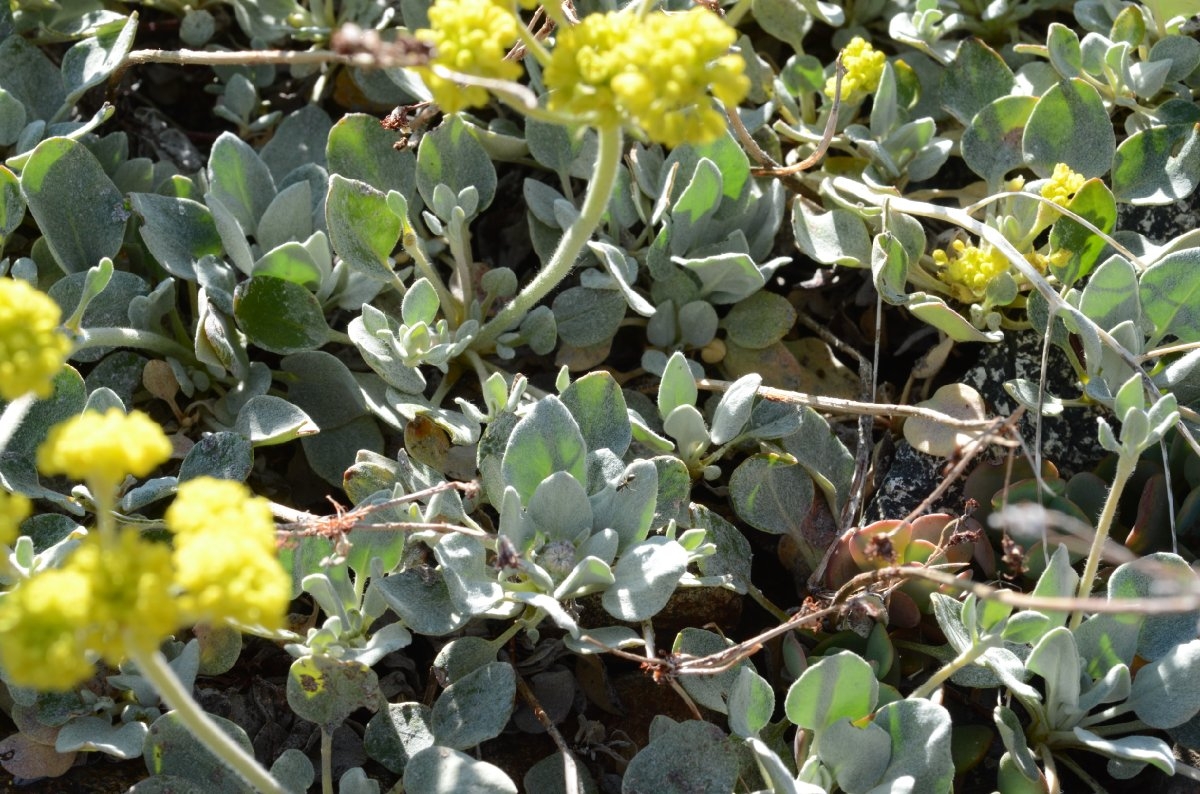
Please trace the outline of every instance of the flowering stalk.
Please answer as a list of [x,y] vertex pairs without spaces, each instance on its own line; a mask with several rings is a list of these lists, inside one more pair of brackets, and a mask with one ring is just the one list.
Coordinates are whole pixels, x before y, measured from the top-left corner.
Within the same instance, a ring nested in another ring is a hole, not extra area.
[[473,349],[483,351],[494,346],[498,337],[514,325],[568,275],[580,253],[601,220],[615,186],[623,138],[620,126],[610,125],[598,129],[599,148],[588,190],[579,216],[562,238],[545,267],[502,309],[483,327],[473,342]]
[[7,404],[0,416],[0,453],[3,452],[16,430],[21,424],[36,399],[36,394],[29,392]]
[[186,690],[160,651],[144,652],[136,642],[127,643],[130,657],[136,664],[140,674],[150,681],[165,703],[196,738],[218,758],[259,791],[274,794],[286,794],[286,789],[259,764],[256,759],[217,725]]
[[[1100,559],[1113,522],[1121,495],[1137,464],[1137,455],[1121,454],[1118,459],[1112,485],[1098,519],[1094,538],[1085,565],[1084,571],[1080,579],[1077,594],[1080,599],[1088,597],[1094,583]],[[1070,628],[1074,631],[1083,621],[1083,611],[1077,611],[1071,617]]]

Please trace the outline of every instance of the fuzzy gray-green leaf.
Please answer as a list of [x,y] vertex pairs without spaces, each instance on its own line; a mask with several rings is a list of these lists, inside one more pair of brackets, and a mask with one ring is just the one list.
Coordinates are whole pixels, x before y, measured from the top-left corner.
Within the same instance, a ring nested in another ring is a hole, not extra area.
[[[39,144],[33,151],[21,173],[21,191],[59,266],[67,273],[85,271],[106,257],[115,257],[121,248],[129,215],[120,192],[93,155],[81,144],[66,138],[51,138]],[[76,201],[74,197],[87,197],[87,201]]]
[[462,749],[473,747],[500,734],[510,717],[514,708],[516,689],[516,677],[512,666],[503,662],[491,662],[453,683],[443,691],[433,706],[430,722],[430,727],[438,745]]

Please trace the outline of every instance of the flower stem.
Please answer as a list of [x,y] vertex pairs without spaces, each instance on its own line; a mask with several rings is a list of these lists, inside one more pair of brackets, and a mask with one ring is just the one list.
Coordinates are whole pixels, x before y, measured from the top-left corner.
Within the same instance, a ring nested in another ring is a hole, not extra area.
[[[1137,459],[1136,455],[1123,454],[1119,455],[1113,482],[1097,522],[1095,534],[1079,584],[1077,594],[1081,599],[1089,596],[1095,579],[1104,544],[1108,537],[1116,512],[1120,498],[1125,486],[1135,470]],[[1077,611],[1072,614],[1069,628],[1073,630],[1079,626],[1083,619],[1083,612]]]
[[331,732],[322,727],[320,747],[321,751],[321,758],[322,794],[333,794],[334,790],[332,776],[333,776],[332,765],[333,741]]
[[493,347],[499,336],[514,326],[540,301],[567,276],[583,248],[601,221],[615,185],[622,147],[622,133],[618,125],[598,128],[599,151],[587,193],[579,216],[560,240],[550,259],[538,274],[502,309],[482,328],[472,344],[474,350],[484,352]]
[[7,404],[0,416],[0,453],[2,453],[36,400],[36,397],[32,391]]
[[130,645],[127,650],[143,676],[148,679],[165,702],[176,714],[185,727],[213,754],[259,791],[274,794],[286,794],[286,790],[258,763],[254,757],[219,727],[189,694],[159,651],[148,653]]

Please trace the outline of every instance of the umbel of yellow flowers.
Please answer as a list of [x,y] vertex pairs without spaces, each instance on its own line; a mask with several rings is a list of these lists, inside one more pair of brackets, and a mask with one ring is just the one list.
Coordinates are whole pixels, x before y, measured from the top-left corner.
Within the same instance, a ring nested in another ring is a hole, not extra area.
[[[642,131],[648,139],[670,146],[708,142],[720,136],[725,128],[725,117],[713,106],[712,97],[723,103],[738,104],[750,89],[742,56],[729,52],[737,33],[713,12],[697,7],[681,13],[653,12],[639,15],[635,9],[587,15],[579,23],[558,30],[551,52],[530,51],[543,59],[543,82],[547,92],[546,110],[561,115],[562,122],[602,127],[627,126]],[[432,28],[416,35],[435,46],[433,64],[465,76],[512,81],[521,75],[521,64],[503,57],[518,38],[520,22],[511,4],[484,0],[436,0],[428,13]],[[479,85],[465,85],[435,74],[432,68],[418,69],[437,102],[447,113],[487,104],[489,93]]]
[[0,398],[10,402],[30,392],[41,398],[50,396],[54,376],[61,370],[71,349],[71,342],[59,329],[61,312],[57,304],[48,296],[23,281],[9,278],[0,278]]
[[[38,571],[0,598],[0,665],[11,683],[46,690],[67,690],[89,676],[96,657],[115,665],[134,652],[149,653],[177,629],[202,622],[232,621],[273,630],[281,626],[290,596],[290,579],[275,556],[275,531],[269,504],[239,483],[200,477],[182,484],[164,519],[173,537],[170,543],[147,540],[137,528],[112,526],[111,514],[98,517],[99,531],[90,532],[61,568]],[[126,415],[114,408],[105,414],[86,413],[55,427],[37,453],[41,471],[86,480],[91,488],[116,487],[128,475],[146,475],[168,458],[172,447],[159,425],[140,411]]]

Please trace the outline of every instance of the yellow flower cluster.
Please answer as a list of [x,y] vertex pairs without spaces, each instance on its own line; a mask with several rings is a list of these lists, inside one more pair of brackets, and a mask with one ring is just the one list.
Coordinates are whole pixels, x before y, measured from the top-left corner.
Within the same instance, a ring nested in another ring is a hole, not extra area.
[[1048,255],[1037,252],[1033,252],[1025,254],[1025,259],[1041,273],[1045,274],[1050,267],[1061,267],[1067,264],[1070,259],[1070,252],[1064,249],[1060,249]]
[[992,280],[1009,269],[1009,263],[1001,252],[989,245],[982,248],[966,244],[961,240],[955,240],[951,245],[951,253],[941,249],[932,251],[932,257],[938,268],[938,276],[954,289],[955,297],[965,301],[973,301],[983,297],[987,286]]
[[[842,81],[842,100],[849,103],[861,100],[878,88],[886,61],[885,54],[874,49],[871,44],[862,38],[856,36],[847,44],[842,53],[842,64],[846,71]],[[837,78],[831,77],[826,81],[825,94],[830,98],[834,98]]]
[[201,478],[183,484],[165,519],[168,527],[175,533],[174,544],[146,540],[137,529],[125,528],[109,541],[101,534],[90,534],[61,568],[37,573],[0,599],[0,661],[13,684],[47,690],[69,690],[91,674],[91,658],[97,655],[115,666],[133,649],[148,653],[179,628],[201,622],[233,621],[273,630],[281,627],[292,589],[289,577],[275,557],[274,528],[268,504],[240,484]]
[[165,516],[167,525],[175,534],[176,583],[181,589],[180,604],[193,622],[213,622],[227,620],[274,629],[280,627],[290,597],[291,581],[275,557],[275,534],[273,517],[267,500],[255,497],[240,483],[200,477],[184,484]]
[[722,103],[736,104],[744,98],[749,88],[742,57],[728,52],[736,37],[735,31],[714,14],[698,6],[684,13],[669,14],[658,11],[642,17],[632,13],[614,12],[588,15],[578,24],[560,32],[543,77],[549,93],[548,108],[580,117],[597,126],[628,124],[641,128],[651,140],[671,146],[712,141],[725,131],[725,117],[712,106],[710,94]]
[[51,394],[53,377],[61,370],[71,350],[71,342],[59,329],[61,312],[58,306],[50,297],[23,281],[9,278],[0,278],[0,398],[10,402],[30,392],[43,399]]
[[137,410],[125,415],[119,409],[113,408],[103,414],[91,410],[53,427],[37,453],[37,467],[45,474],[61,474],[79,480],[85,480],[96,490],[102,487],[111,488],[121,483],[127,475],[144,476],[168,459],[172,451],[171,443],[159,425],[147,415]]
[[1074,195],[1081,189],[1086,180],[1084,176],[1071,170],[1066,164],[1058,163],[1048,181],[1041,187],[1040,195],[1061,206],[1066,206]]
[[[518,61],[505,59],[505,54],[519,36],[519,21],[510,7],[492,0],[436,0],[427,13],[432,28],[418,31],[416,37],[433,45],[435,52],[431,63],[470,76],[511,81],[521,77],[522,67]],[[432,93],[435,102],[448,114],[472,107],[479,107],[488,104],[489,95],[483,87],[463,85],[437,75],[429,68],[422,68],[417,70]]]
[[30,500],[21,494],[10,494],[0,489],[0,545],[11,545],[18,535],[19,524],[30,515],[31,509]]

